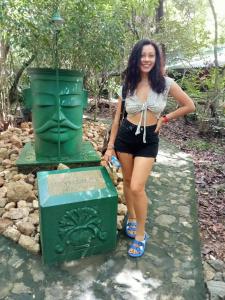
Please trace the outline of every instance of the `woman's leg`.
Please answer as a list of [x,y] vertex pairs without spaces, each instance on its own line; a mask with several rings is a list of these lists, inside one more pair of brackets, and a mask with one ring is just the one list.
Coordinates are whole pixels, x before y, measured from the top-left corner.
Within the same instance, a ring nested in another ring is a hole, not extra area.
[[136,240],[142,241],[144,239],[145,225],[147,215],[148,199],[145,190],[145,185],[148,178],[151,172],[153,165],[155,161],[155,158],[143,157],[135,157],[134,161],[134,165],[131,180],[131,192],[134,198],[133,205],[134,208],[137,221],[137,225]]
[[128,218],[131,219],[135,219],[136,217],[134,209],[132,193],[131,192],[130,186],[133,168],[134,163],[134,159],[132,154],[127,153],[117,152],[117,155],[122,167],[123,180],[124,194],[127,206],[128,212]]

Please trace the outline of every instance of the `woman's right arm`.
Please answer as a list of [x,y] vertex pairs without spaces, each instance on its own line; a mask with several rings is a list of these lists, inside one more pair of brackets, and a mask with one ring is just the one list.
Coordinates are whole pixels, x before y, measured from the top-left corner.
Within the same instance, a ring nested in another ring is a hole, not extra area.
[[122,101],[121,97],[119,97],[116,112],[113,121],[111,129],[111,132],[109,141],[106,152],[105,153],[104,158],[106,162],[110,161],[112,156],[115,155],[114,144],[118,130],[120,122],[120,117],[122,105]]

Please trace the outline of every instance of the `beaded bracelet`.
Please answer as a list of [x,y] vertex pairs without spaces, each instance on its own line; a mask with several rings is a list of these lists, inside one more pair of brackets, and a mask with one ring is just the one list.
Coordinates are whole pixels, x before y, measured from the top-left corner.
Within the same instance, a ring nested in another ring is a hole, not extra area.
[[166,123],[170,122],[169,121],[168,117],[166,115],[162,115],[164,116],[161,118],[163,118],[163,122]]

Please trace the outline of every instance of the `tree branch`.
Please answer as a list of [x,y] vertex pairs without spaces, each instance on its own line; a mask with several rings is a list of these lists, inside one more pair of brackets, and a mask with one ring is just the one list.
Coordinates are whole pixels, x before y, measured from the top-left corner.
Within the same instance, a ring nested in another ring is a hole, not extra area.
[[138,40],[140,39],[140,36],[137,29],[135,25],[135,18],[136,14],[135,16],[135,11],[133,7],[132,6],[131,18],[131,22],[128,22],[128,27],[129,27],[131,31]]

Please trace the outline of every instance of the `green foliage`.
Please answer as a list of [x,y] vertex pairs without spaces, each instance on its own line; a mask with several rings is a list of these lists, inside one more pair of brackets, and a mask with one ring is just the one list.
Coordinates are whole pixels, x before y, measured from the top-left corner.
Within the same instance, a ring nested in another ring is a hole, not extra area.
[[[225,100],[224,93],[225,79],[222,70],[218,71],[215,67],[203,70],[197,69],[191,69],[182,76],[177,72],[173,72],[173,74],[177,79],[177,81],[186,92],[195,99],[196,104],[197,108],[197,113],[199,114],[199,118],[204,117],[210,117],[210,113],[209,109],[210,105],[210,101],[215,102],[216,109],[218,110],[224,101]],[[215,77],[218,76],[217,87],[215,85]]]
[[175,1],[171,0],[166,1],[166,13],[161,25],[162,30],[156,37],[158,41],[163,42],[166,48],[168,64],[172,63],[178,58],[187,60],[198,54],[200,49],[208,46],[209,41],[210,37],[205,25],[206,21],[205,15],[206,15],[207,8],[205,0],[196,1],[194,0],[179,0]]
[[[53,28],[50,20],[57,7],[65,21],[60,33],[58,47],[61,68],[80,69],[86,73],[86,86],[91,94],[97,98],[104,84],[111,89],[119,84],[118,78],[111,78],[110,73],[115,72],[119,73],[124,70],[128,56],[133,45],[137,40],[144,37],[156,40],[166,46],[167,55],[171,61],[178,56],[189,58],[198,53],[199,49],[209,43],[209,37],[205,25],[206,0],[197,1],[193,0],[169,0],[164,2],[165,12],[160,32],[156,34],[155,12],[159,1],[155,0],[75,0],[66,0],[62,1],[56,0],[2,0],[0,6],[0,40],[11,47],[6,65],[10,74],[15,74],[24,62],[35,53],[36,57],[32,66],[39,67],[54,67],[54,61],[53,49],[54,39]],[[197,73],[185,76],[181,83],[187,91],[199,96],[200,91]],[[25,74],[19,84],[23,85],[27,84],[27,78]]]
[[186,142],[185,145],[190,149],[195,150],[193,149],[200,151],[214,151],[214,152],[223,154],[224,152],[224,151],[223,147],[218,145],[217,143],[213,143],[200,138],[197,140],[191,140]]

